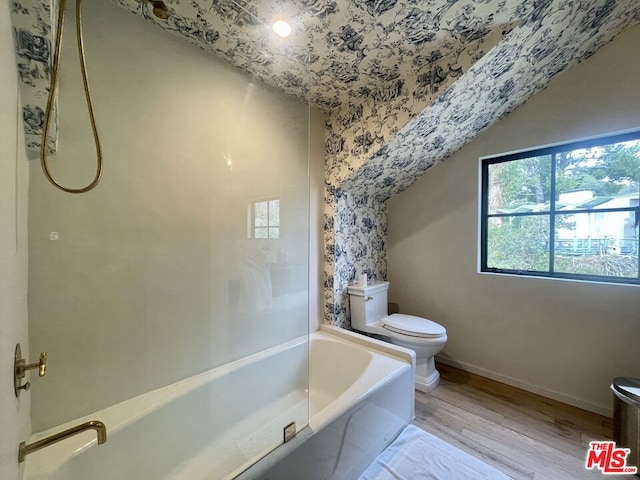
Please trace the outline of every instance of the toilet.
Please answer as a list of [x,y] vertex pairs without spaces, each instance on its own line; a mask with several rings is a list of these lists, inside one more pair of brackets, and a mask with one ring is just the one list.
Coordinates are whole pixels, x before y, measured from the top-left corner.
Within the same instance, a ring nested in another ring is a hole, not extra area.
[[403,314],[396,314],[388,315],[387,295],[390,282],[375,282],[365,286],[351,285],[347,288],[350,296],[351,318],[351,324],[353,329],[361,332],[380,336],[382,340],[413,350],[416,354],[415,389],[428,393],[435,389],[439,383],[440,375],[435,367],[434,356],[442,350],[447,340],[446,329],[437,323],[424,318]]

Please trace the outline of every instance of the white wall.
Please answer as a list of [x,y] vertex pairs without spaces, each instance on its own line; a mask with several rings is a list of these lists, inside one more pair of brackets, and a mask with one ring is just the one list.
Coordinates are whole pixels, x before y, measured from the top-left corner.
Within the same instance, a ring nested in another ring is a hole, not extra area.
[[[309,218],[308,105],[263,85],[234,68],[109,2],[94,0],[84,2],[83,11],[87,64],[105,159],[103,180],[93,192],[77,196],[59,193],[45,182],[36,162],[32,163],[30,219],[30,332],[33,348],[49,351],[50,377],[34,394],[33,423],[37,431],[304,334],[308,328],[307,305]],[[71,34],[65,43],[59,102],[59,151],[51,160],[54,176],[67,184],[78,186],[92,177],[95,159]],[[280,313],[248,313],[244,308],[259,296],[244,274],[250,262],[260,262],[263,247],[270,262],[278,264],[279,290],[291,295],[280,302],[292,305]],[[265,241],[247,240],[247,208],[252,201],[271,196],[281,197],[281,239]],[[58,232],[60,240],[49,240],[52,231]],[[71,22],[64,31],[74,32]]]
[[[27,439],[30,433],[29,417],[30,401],[30,392],[23,393],[16,399],[13,390],[13,358],[16,343],[21,343],[24,353],[29,354],[27,338],[27,214],[28,164],[24,148],[23,135],[17,101],[17,77],[12,32],[9,15],[9,2],[0,2],[0,66],[0,120],[0,478],[10,480],[19,478],[19,470],[17,459],[17,449],[20,442]],[[39,381],[36,376],[34,383]]]
[[389,258],[390,301],[399,302],[401,311],[431,318],[447,327],[449,339],[441,360],[484,375],[594,411],[609,414],[612,402],[609,385],[614,376],[640,376],[640,357],[637,353],[640,334],[640,287],[478,274],[478,157],[632,128],[640,128],[640,57],[636,54],[640,40],[640,28],[636,27],[620,36],[589,59],[553,81],[550,86],[506,118],[496,124],[398,196],[389,201]]

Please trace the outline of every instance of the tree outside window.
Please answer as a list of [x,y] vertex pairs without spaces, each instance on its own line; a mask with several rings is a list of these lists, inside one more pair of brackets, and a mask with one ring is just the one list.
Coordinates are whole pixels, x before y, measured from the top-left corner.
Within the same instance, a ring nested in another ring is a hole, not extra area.
[[490,272],[611,281],[623,283],[640,283],[638,252],[639,248],[638,221],[640,217],[640,132],[551,147],[486,159],[482,163],[481,271]]

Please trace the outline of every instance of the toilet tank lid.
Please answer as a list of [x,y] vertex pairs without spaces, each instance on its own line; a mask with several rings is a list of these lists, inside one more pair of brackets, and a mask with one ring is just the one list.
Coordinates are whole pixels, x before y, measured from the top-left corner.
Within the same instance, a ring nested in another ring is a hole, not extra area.
[[382,319],[383,324],[399,330],[432,336],[440,336],[446,334],[446,330],[442,325],[427,319],[410,315],[402,314],[393,314]]
[[370,282],[365,288],[357,284],[349,285],[348,288],[348,294],[352,295],[361,296],[369,295],[383,291],[388,289],[390,282],[382,281],[380,282]]

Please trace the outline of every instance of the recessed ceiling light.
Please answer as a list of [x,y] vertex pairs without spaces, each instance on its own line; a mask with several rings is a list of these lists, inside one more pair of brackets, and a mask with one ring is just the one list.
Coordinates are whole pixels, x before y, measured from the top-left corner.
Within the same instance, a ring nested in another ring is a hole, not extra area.
[[288,22],[282,19],[279,19],[274,22],[272,26],[272,30],[278,35],[284,38],[291,34],[291,27]]

